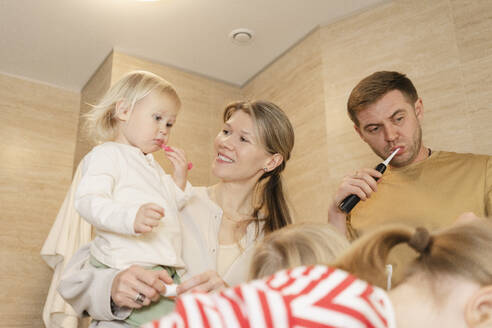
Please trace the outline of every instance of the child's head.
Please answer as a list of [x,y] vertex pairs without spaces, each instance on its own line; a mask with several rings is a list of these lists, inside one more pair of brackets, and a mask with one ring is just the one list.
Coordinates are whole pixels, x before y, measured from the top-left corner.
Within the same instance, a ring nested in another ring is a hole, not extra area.
[[135,71],[127,74],[112,86],[97,105],[86,115],[88,131],[96,142],[115,141],[129,144],[139,148],[145,153],[149,153],[158,150],[162,144],[167,142],[170,130],[175,121],[177,113],[180,107],[180,100],[173,86],[167,81],[152,73],[143,71]]
[[250,279],[256,279],[268,276],[280,270],[292,268],[304,265],[310,265],[330,263],[349,246],[348,241],[333,228],[329,224],[323,223],[299,223],[297,224],[292,224],[268,234],[258,246],[255,250],[250,270]]
[[[398,283],[390,295],[402,296],[395,305],[398,311],[410,313],[412,309],[419,309],[421,316],[426,317],[425,311],[444,316],[440,319],[449,318],[442,326],[448,327],[463,326],[458,323],[467,321],[469,327],[490,327],[492,323],[492,223],[487,219],[476,219],[461,222],[449,228],[430,233],[424,228],[413,228],[406,226],[393,226],[385,227],[364,236],[355,242],[348,251],[338,258],[334,266],[347,271],[379,287],[385,287],[385,265],[390,251],[398,244],[406,244],[419,253],[418,258],[411,264],[402,281]],[[433,326],[429,316],[426,325],[416,324],[412,325],[422,327]],[[425,302],[424,307],[415,296],[423,295]],[[408,296],[411,291],[417,291],[412,297]],[[452,324],[446,323],[453,320]]]
[[386,226],[364,236],[354,242],[348,251],[336,261],[336,266],[372,283],[381,287],[385,287],[385,266],[390,251],[398,244],[405,243],[419,253],[419,257],[412,263],[404,276],[404,280],[419,272],[435,277],[441,275],[459,275],[478,282],[482,285],[492,284],[492,225],[488,220],[478,219],[462,224],[458,224],[449,228],[432,233],[422,228],[416,229],[405,225]]

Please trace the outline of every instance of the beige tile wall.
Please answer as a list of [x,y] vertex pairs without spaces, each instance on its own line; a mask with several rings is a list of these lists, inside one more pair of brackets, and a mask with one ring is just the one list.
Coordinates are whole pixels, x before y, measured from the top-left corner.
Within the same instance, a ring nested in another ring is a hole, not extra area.
[[41,315],[52,274],[51,269],[44,263],[39,254],[71,181],[73,160],[79,111],[80,94],[3,75],[0,75],[0,242],[1,246],[0,251],[0,327],[42,327]]
[[87,113],[91,109],[91,105],[95,105],[102,97],[109,88],[111,83],[113,64],[113,53],[110,53],[92,76],[83,88],[81,93],[80,110],[81,117],[78,123],[77,140],[74,161],[73,171],[75,172],[77,166],[80,161],[90,150],[93,146],[90,136],[87,133],[82,115]]
[[242,90],[247,99],[263,99],[271,101],[280,106],[287,114],[291,120],[295,131],[295,144],[291,159],[287,164],[284,176],[286,184],[286,190],[294,216],[296,221],[320,221],[327,216],[323,210],[327,192],[325,183],[321,177],[325,176],[323,161],[326,157],[326,135],[323,90],[322,61],[320,47],[320,30],[315,30],[299,44],[295,46],[246,85]]

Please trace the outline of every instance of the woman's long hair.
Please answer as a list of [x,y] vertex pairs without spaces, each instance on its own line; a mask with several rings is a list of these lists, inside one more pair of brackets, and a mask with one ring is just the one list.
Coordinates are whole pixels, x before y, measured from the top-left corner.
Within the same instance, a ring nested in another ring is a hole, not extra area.
[[281,173],[285,169],[286,163],[289,159],[294,143],[294,130],[286,114],[276,105],[270,102],[264,101],[255,101],[253,102],[236,102],[228,105],[224,112],[223,119],[225,123],[236,111],[240,110],[250,115],[254,123],[255,128],[260,141],[267,152],[271,154],[280,154],[283,159],[282,163],[272,171],[265,172],[260,178],[255,187],[256,197],[252,216],[257,225],[257,233],[259,233],[260,221],[264,222],[262,232],[266,234],[281,228],[292,222],[290,211],[288,207],[284,193]]

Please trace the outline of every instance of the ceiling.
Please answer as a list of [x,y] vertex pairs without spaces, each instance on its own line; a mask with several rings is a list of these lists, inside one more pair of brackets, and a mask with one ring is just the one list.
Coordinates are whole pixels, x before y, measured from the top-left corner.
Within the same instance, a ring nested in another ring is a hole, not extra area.
[[[156,2],[143,2],[135,0],[0,0],[0,73],[11,75],[79,92],[86,82],[112,49],[239,86],[243,84],[317,27],[370,8],[388,0],[163,0]],[[248,45],[237,45],[230,40],[229,33],[236,28],[248,28],[254,32],[254,40]]]

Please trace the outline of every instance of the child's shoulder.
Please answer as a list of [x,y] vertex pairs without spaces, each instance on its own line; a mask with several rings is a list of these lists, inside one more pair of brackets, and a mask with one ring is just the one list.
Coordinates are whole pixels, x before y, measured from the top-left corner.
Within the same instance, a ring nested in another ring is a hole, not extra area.
[[207,186],[192,186],[191,194],[192,196],[204,199],[210,199],[208,188]]
[[86,159],[94,158],[94,157],[98,158],[100,157],[111,158],[117,156],[117,154],[121,152],[119,148],[117,143],[113,142],[106,142],[96,146],[86,155]]

